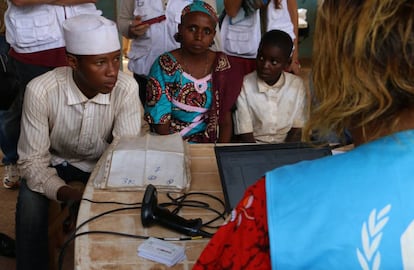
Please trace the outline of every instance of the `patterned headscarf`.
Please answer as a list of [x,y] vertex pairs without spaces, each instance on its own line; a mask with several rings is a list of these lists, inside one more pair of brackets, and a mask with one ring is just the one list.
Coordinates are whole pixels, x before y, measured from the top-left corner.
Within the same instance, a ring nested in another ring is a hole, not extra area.
[[181,18],[182,18],[186,15],[192,12],[202,12],[210,16],[214,21],[216,24],[218,21],[218,19],[217,14],[214,8],[210,5],[207,3],[203,1],[196,0],[191,4],[187,5],[182,11]]

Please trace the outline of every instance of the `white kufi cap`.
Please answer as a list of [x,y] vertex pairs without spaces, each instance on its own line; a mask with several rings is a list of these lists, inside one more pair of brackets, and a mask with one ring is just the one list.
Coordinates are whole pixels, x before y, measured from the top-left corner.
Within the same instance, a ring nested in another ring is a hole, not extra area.
[[86,14],[82,14],[68,19],[63,22],[63,31],[66,44],[66,50],[70,53],[77,55],[95,55],[108,53],[120,50],[120,43],[116,24],[112,21],[107,19],[103,16]]

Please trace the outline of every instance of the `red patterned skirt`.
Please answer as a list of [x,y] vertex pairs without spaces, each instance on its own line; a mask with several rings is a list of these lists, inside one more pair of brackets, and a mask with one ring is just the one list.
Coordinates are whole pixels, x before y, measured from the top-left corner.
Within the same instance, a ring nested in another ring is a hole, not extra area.
[[248,189],[236,208],[232,212],[228,221],[221,227],[210,241],[200,256],[193,269],[197,270],[220,269],[253,269],[257,270],[264,269],[271,269],[269,249],[266,202],[265,181],[265,177],[263,177]]

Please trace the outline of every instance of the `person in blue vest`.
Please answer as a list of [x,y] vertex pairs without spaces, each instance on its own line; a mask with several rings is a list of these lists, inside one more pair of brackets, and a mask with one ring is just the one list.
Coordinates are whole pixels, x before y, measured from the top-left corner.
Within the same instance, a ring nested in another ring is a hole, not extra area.
[[246,191],[245,196],[234,210],[227,223],[220,228],[203,251],[193,269],[400,269],[414,269],[414,182],[412,178],[414,174],[414,5],[411,0],[372,0],[360,1],[338,0],[324,0],[319,7],[314,39],[313,78],[318,105],[311,108],[310,118],[304,130],[305,135],[316,129],[324,135],[333,130],[339,135],[347,128],[352,134],[355,148],[345,153],[282,167],[269,172]]

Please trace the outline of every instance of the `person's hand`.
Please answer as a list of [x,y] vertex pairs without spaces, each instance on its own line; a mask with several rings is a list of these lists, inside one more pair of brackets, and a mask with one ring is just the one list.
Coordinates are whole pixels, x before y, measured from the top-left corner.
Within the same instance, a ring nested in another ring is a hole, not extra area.
[[63,202],[74,201],[80,201],[82,198],[82,192],[79,190],[70,186],[64,186],[60,188],[57,193],[57,198],[58,200]]
[[143,24],[140,16],[136,16],[130,23],[129,28],[129,32],[130,36],[138,37],[144,35],[150,26],[149,24]]

